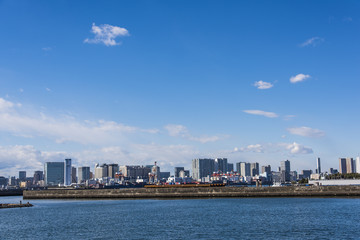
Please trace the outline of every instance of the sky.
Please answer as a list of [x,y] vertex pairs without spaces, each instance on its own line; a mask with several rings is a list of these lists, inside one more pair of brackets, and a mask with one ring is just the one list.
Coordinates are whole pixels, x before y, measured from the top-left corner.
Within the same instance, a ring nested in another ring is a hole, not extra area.
[[174,166],[182,166],[191,170],[191,159],[226,157],[230,163],[243,162],[259,162],[260,166],[270,164],[275,171],[282,160],[291,160],[291,170],[316,169],[316,157],[321,157],[322,169],[338,168],[338,157],[355,157],[359,155],[360,83],[360,1],[346,1],[178,1],[20,1],[0,0],[0,176],[18,176],[18,171],[27,170],[28,176],[37,170],[43,170],[43,162],[72,158],[74,167],[89,166],[93,169],[96,163],[117,163],[121,165],[147,165],[157,161],[162,171],[173,171]]

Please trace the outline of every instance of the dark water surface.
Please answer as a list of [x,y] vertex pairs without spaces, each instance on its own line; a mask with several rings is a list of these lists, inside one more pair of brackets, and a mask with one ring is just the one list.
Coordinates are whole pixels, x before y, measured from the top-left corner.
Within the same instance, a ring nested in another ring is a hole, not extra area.
[[[360,199],[340,198],[251,198],[233,199],[195,199],[173,200],[93,200],[31,200],[35,207],[18,209],[0,209],[0,239],[360,239]],[[19,202],[22,197],[0,197],[0,203],[10,203]]]

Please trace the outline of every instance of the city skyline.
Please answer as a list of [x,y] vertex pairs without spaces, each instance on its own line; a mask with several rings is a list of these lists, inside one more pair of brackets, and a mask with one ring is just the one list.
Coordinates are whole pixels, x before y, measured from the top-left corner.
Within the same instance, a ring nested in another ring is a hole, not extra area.
[[42,170],[44,163],[71,158],[74,166],[92,166],[96,163],[116,163],[120,165],[146,165],[157,161],[164,172],[180,166],[190,170],[192,158],[227,158],[229,162],[258,162],[260,166],[270,165],[275,169],[281,161],[290,160],[292,170],[317,169],[316,158],[321,157],[321,171],[339,167],[339,158],[357,158],[360,152],[358,118],[359,60],[356,54],[359,50],[359,1],[329,1],[325,3],[309,1],[251,2],[190,1],[172,2],[165,1],[105,2],[90,1],[86,3],[67,1],[58,2],[0,1],[0,29],[5,37],[0,39],[0,140],[0,176],[15,176],[24,169],[30,172]]

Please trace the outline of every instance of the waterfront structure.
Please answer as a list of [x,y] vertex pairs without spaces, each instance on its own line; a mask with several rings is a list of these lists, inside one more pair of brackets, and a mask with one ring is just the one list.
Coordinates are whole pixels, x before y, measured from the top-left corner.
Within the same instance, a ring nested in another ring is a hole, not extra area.
[[108,176],[108,165],[106,164],[99,165],[99,164],[98,162],[95,166],[95,177],[96,179],[100,179]]
[[26,171],[19,171],[19,180],[22,181],[26,181]]
[[256,163],[250,163],[250,176],[255,177],[253,176],[259,175],[259,163],[255,162]]
[[67,186],[71,185],[71,174],[72,172],[71,159],[65,159],[64,165],[65,163],[64,170],[64,185]]
[[192,174],[193,179],[198,180],[198,181],[205,177],[211,176],[215,169],[215,160],[213,159],[193,159],[192,162]]
[[86,166],[82,167],[78,167],[78,181],[79,185],[81,183],[87,182],[85,181],[90,179],[90,167]]
[[49,186],[52,186],[60,184],[64,184],[64,162],[46,162],[44,165],[44,176],[45,184]]
[[184,171],[184,167],[175,167],[174,170],[174,177],[177,178],[175,177],[180,177],[180,172],[183,171]]
[[321,166],[320,159],[318,156],[317,161],[317,166],[316,173],[321,174]]
[[116,171],[117,173],[119,170],[119,165],[117,164],[112,163],[114,164],[109,164],[108,167],[108,177],[113,178],[115,178]]
[[354,173],[354,163],[353,158],[339,158],[339,172],[342,174],[350,173]]
[[227,158],[217,158],[214,160],[215,166],[215,171],[218,172],[225,173],[229,170],[227,170],[228,164]]

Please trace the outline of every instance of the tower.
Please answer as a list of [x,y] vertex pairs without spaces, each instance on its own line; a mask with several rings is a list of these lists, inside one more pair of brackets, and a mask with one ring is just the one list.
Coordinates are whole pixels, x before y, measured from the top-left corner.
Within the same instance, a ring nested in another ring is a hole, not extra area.
[[72,180],[71,178],[72,168],[71,163],[71,159],[65,159],[64,174],[64,185],[67,186],[71,185]]

